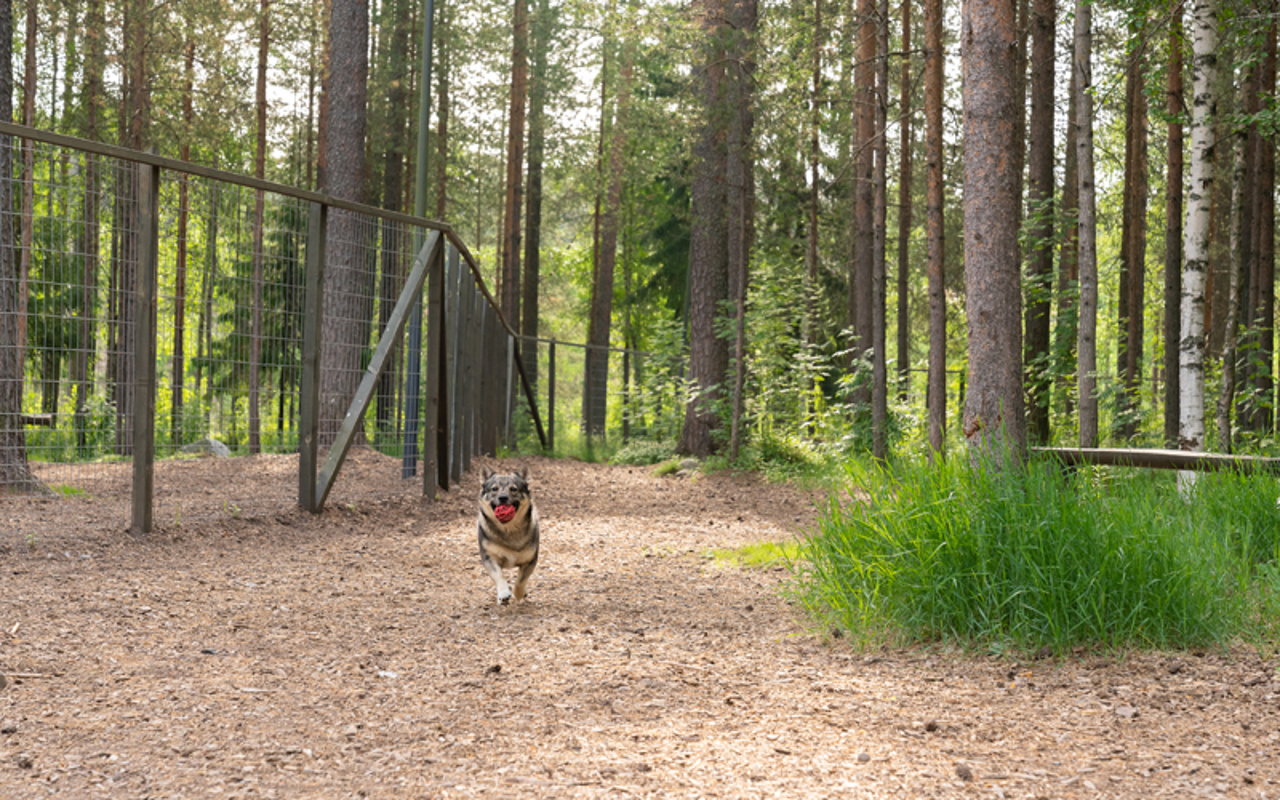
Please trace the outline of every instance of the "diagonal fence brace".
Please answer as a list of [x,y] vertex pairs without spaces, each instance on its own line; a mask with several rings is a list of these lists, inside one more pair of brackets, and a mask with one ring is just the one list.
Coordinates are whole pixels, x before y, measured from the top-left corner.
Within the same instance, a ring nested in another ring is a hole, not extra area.
[[402,335],[409,312],[420,293],[431,263],[439,257],[443,241],[439,231],[432,230],[416,257],[411,271],[348,410],[317,477],[314,512],[318,512],[323,506],[350,447],[356,430],[372,398],[379,375],[388,362],[390,354]]

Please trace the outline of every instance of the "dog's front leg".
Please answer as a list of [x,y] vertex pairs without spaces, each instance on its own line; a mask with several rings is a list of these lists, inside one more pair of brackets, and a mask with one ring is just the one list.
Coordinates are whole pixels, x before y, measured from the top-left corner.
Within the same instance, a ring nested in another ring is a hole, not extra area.
[[527,582],[534,570],[537,564],[537,557],[536,554],[533,560],[521,566],[517,580],[515,585],[514,594],[517,601],[523,600],[527,594]]
[[482,565],[494,581],[496,585],[497,597],[498,601],[502,604],[507,604],[512,596],[512,592],[503,575],[501,569],[486,552],[482,548],[481,553]]

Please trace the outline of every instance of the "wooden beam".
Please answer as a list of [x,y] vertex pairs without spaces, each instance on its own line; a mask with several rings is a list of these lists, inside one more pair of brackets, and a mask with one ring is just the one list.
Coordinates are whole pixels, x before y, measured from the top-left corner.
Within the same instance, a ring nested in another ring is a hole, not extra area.
[[157,166],[138,165],[137,196],[139,223],[134,293],[137,312],[133,334],[132,353],[134,369],[132,452],[133,463],[132,516],[131,529],[136,533],[150,533],[153,525],[155,414],[156,378],[157,295],[159,219],[158,203],[160,170]]
[[1034,454],[1044,454],[1055,458],[1068,466],[1115,466],[1196,471],[1210,471],[1229,470],[1244,473],[1264,472],[1269,473],[1280,473],[1280,458],[1266,458],[1160,449],[1050,448],[1034,447],[1029,450]]

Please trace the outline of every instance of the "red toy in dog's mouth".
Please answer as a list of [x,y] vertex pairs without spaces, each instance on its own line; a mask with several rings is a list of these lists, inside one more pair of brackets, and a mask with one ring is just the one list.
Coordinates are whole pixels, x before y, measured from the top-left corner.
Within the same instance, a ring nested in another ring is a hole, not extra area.
[[511,505],[500,505],[493,509],[495,517],[504,524],[508,522],[515,516],[516,510],[515,506]]

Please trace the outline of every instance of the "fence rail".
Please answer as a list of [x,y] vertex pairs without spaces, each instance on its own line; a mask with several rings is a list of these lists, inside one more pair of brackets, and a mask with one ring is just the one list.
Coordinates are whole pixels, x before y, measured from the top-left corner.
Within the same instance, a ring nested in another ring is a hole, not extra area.
[[[328,498],[401,493],[420,468],[426,497],[458,480],[474,455],[493,454],[510,429],[516,397],[523,394],[533,426],[544,445],[542,422],[514,335],[485,285],[476,260],[448,225],[151,154],[0,122],[0,145],[11,154],[14,208],[0,209],[0,241],[18,279],[16,308],[3,307],[18,341],[1,341],[0,397],[17,397],[0,410],[0,497],[52,489],[85,516],[123,516],[134,530],[150,531],[160,512],[169,524],[208,514],[269,513],[293,502],[317,512]],[[183,450],[216,451],[222,441],[243,458],[183,458]],[[425,348],[402,341],[413,321],[427,324]],[[36,524],[15,515],[14,531],[33,523],[46,534],[54,522],[43,513]],[[28,471],[23,481],[5,479],[15,462]],[[359,477],[339,479],[350,454]],[[426,314],[409,314],[426,286]]]

